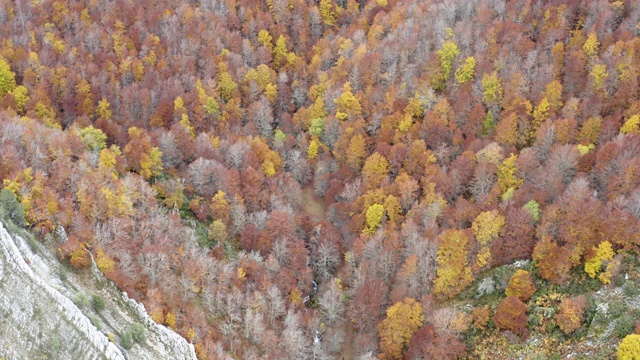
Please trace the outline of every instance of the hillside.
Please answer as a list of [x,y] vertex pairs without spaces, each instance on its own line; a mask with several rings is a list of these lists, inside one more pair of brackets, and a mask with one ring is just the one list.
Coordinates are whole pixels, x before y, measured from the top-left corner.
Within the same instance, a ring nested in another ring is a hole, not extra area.
[[[82,280],[68,272],[37,243],[32,239],[28,241],[19,236],[10,234],[0,222],[0,315],[2,319],[2,335],[0,339],[0,353],[7,359],[106,359],[111,360],[136,359],[196,359],[193,347],[175,333],[154,323],[146,313],[141,305],[129,299],[111,285],[107,284],[101,274],[89,274]],[[141,335],[131,348],[122,339],[137,326]],[[83,281],[90,281],[90,285],[86,286]],[[98,283],[102,289],[94,288]]]
[[[182,336],[200,359],[297,359],[548,358],[583,357],[635,359],[640,351],[640,327],[636,294],[640,215],[640,7],[638,1],[582,0],[265,0],[134,1],[0,0],[0,217],[33,237],[43,255],[81,280],[85,295],[63,294],[100,321],[90,298],[104,283],[143,305],[152,321]],[[125,319],[98,323],[115,344],[128,343],[140,327],[119,333],[136,323],[152,326],[151,322]],[[34,319],[27,337],[51,327]],[[112,351],[100,336],[90,351]],[[150,342],[138,347],[164,354]],[[38,284],[22,296],[35,297]],[[118,295],[100,295],[119,303]],[[155,356],[132,353],[131,359]],[[72,342],[59,349],[78,349]]]

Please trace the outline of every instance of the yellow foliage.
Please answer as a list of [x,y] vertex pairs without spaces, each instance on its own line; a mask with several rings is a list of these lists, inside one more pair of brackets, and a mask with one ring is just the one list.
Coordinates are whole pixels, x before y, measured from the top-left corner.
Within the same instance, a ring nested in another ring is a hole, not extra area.
[[511,156],[504,160],[498,167],[498,183],[502,192],[504,193],[509,189],[516,189],[523,183],[523,179],[519,179],[516,175],[517,168],[516,163],[517,159],[517,155],[511,153]]
[[590,152],[594,150],[595,147],[594,144],[590,144],[586,145],[578,144],[577,147],[578,150],[581,155],[585,155]]
[[583,46],[583,50],[587,56],[592,57],[596,56],[598,53],[599,45],[600,45],[596,35],[595,32],[591,32],[588,37]]
[[377,203],[368,207],[366,214],[366,225],[364,229],[363,228],[363,233],[373,235],[377,230],[380,226],[384,215],[385,209],[383,205]]
[[153,176],[157,176],[161,174],[163,170],[162,159],[161,161],[162,152],[156,147],[152,147],[152,148],[148,155],[147,153],[143,153],[140,158],[140,175],[144,177],[145,179],[149,179]]
[[606,270],[598,276],[599,280],[604,284],[610,284],[613,277],[619,273],[622,263],[621,258],[615,257],[611,260],[610,260],[606,267]]
[[272,41],[272,37],[268,31],[263,29],[259,31],[258,36],[258,41],[264,46],[270,50],[272,50],[273,46]]
[[267,159],[261,164],[261,166],[262,170],[265,177],[269,177],[275,175],[276,171],[274,164],[271,160]]
[[389,195],[385,200],[384,204],[384,208],[388,217],[390,221],[394,222],[400,217],[402,213],[402,209],[400,204],[397,198],[393,195]]
[[193,343],[195,341],[196,333],[195,329],[193,328],[189,328],[186,335],[186,338],[189,343]]
[[287,49],[286,40],[281,34],[276,41],[276,45],[274,49],[273,50],[273,57],[275,66],[278,67],[281,65],[282,60],[286,59],[288,53]]
[[377,152],[368,157],[365,162],[363,169],[363,174],[367,177],[380,176],[384,176],[388,174],[389,170],[389,164],[386,158]]
[[491,253],[489,247],[485,247],[487,246],[481,248],[481,249],[477,255],[476,263],[479,268],[483,268],[490,265],[491,263],[491,258],[492,260]]
[[341,120],[344,120],[348,118],[353,119],[357,118],[361,115],[362,111],[361,105],[359,101],[352,92],[352,90],[349,82],[346,82],[343,87],[343,91],[340,96],[333,101],[336,103],[337,107],[336,117]]
[[481,245],[486,245],[498,237],[499,233],[506,224],[505,217],[499,214],[498,210],[493,210],[491,211],[486,211],[481,213],[477,216],[472,224],[472,229],[478,241]]
[[115,268],[115,261],[108,256],[102,249],[98,249],[96,253],[95,262],[98,267],[103,273],[107,273],[111,271]]
[[401,302],[397,302],[387,310],[387,316],[378,326],[378,330],[380,338],[380,348],[383,353],[383,359],[401,359],[409,341],[413,335],[423,324],[424,317],[421,304],[412,298],[406,298]]
[[365,141],[362,135],[358,134],[350,139],[347,151],[347,164],[354,170],[358,171],[362,165],[365,155],[366,157]]
[[559,109],[563,106],[562,99],[562,93],[563,87],[559,80],[555,80],[546,85],[544,93],[544,97],[548,99],[549,106],[555,109]]
[[165,317],[163,311],[159,309],[157,309],[149,312],[149,314],[153,321],[159,324],[160,324],[164,323],[165,319]]
[[400,122],[399,122],[397,127],[399,131],[403,133],[407,133],[412,125],[413,125],[413,119],[411,115],[409,114],[405,114]]
[[114,179],[115,180],[119,177],[115,168],[117,161],[117,156],[121,155],[121,152],[118,146],[112,145],[110,148],[101,150],[99,157],[99,167],[103,168],[111,172]]
[[583,123],[578,136],[576,140],[583,144],[596,143],[602,126],[602,119],[598,117],[593,117],[588,119]]
[[227,65],[223,62],[218,63],[218,80],[217,85],[220,96],[225,102],[230,100],[231,96],[234,91],[238,86],[233,80],[231,76],[227,71]]
[[597,64],[592,67],[590,74],[593,78],[593,85],[595,90],[599,90],[603,88],[604,82],[608,77],[609,74],[608,74],[607,70],[606,65],[602,64]]
[[640,116],[637,114],[629,118],[620,129],[621,134],[640,134]]
[[303,302],[302,295],[301,291],[297,288],[294,288],[290,293],[288,297],[288,299],[294,307],[298,307],[302,306]]
[[307,150],[309,160],[310,159],[311,160],[316,158],[318,153],[318,144],[316,140],[314,138],[312,141],[311,139],[309,146]]
[[470,284],[473,280],[471,268],[467,266],[468,262],[468,253],[469,239],[464,231],[456,230],[446,230],[441,237],[440,246],[437,253],[437,263],[436,278],[433,285],[433,293],[437,296],[443,298],[449,298],[459,293]]
[[612,247],[611,242],[605,241],[598,245],[598,247],[594,249],[596,253],[595,256],[588,260],[585,264],[585,271],[591,278],[595,278],[596,273],[600,271],[602,267],[602,262],[607,260],[611,260],[615,254]]
[[176,320],[177,322],[176,315],[172,312],[167,312],[166,316],[165,317],[165,325],[174,330],[176,330]]
[[517,296],[520,300],[524,301],[528,301],[537,289],[529,272],[524,270],[518,269],[512,276],[505,291],[505,296]]
[[108,101],[104,98],[98,102],[98,109],[96,110],[96,114],[97,114],[99,118],[106,119],[110,119],[112,116],[112,112],[110,109],[110,105]]
[[494,73],[489,74],[485,73],[482,78],[483,94],[483,101],[488,105],[498,104],[502,101],[503,95],[503,90],[501,80],[496,71],[492,72]]
[[99,151],[103,150],[106,146],[106,142],[107,136],[100,129],[89,126],[79,131],[79,134],[86,147],[91,151]]
[[21,85],[15,88],[11,93],[13,95],[17,108],[16,110],[20,113],[24,113],[24,107],[27,103],[29,99],[28,92],[27,88]]
[[181,117],[180,123],[181,125],[189,135],[192,140],[195,139],[196,135],[195,128],[192,126],[188,116],[186,113],[183,113]]
[[444,80],[448,79],[453,65],[453,60],[461,53],[457,46],[455,42],[450,40],[444,42],[441,49],[437,52],[439,56],[441,61],[440,66],[444,73]]
[[549,112],[550,104],[546,96],[540,102],[533,112],[533,122],[535,131],[547,118],[548,112]]
[[325,25],[330,26],[336,25],[335,24],[335,14],[332,10],[332,7],[331,0],[320,0],[319,7],[319,11]]
[[640,335],[636,334],[630,334],[625,337],[620,343],[618,347],[617,354],[617,360],[640,360]]
[[476,61],[474,57],[468,57],[465,61],[463,65],[458,68],[455,73],[455,77],[458,83],[462,84],[470,81],[473,77],[476,65]]

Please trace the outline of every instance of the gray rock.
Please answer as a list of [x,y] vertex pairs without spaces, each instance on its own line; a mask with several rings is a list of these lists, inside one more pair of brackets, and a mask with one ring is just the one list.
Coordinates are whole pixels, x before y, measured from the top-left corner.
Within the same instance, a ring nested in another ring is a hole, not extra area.
[[[129,359],[196,359],[193,345],[168,328],[155,324],[141,305],[116,290],[114,286],[107,286],[100,291],[83,288],[82,284],[70,274],[64,282],[54,275],[60,273],[61,266],[54,257],[36,243],[39,250],[36,254],[22,237],[11,235],[0,222],[0,356],[9,359],[106,359],[110,360]],[[147,329],[148,335],[144,343],[135,345],[131,350],[124,350],[109,340],[106,334],[111,333],[116,335],[123,331],[128,331],[134,323],[143,323]],[[106,300],[106,309],[97,314],[91,309],[80,308],[70,300],[77,292],[97,294]],[[96,329],[89,317],[100,323],[102,330]]]

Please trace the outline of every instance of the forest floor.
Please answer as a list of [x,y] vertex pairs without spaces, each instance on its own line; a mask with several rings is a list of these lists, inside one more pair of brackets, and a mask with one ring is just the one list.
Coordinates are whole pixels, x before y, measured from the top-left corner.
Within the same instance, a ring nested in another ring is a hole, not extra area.
[[316,218],[316,220],[325,220],[325,214],[326,206],[323,198],[316,195],[312,186],[305,186],[302,191],[303,195],[302,197],[303,207],[304,211],[310,216]]

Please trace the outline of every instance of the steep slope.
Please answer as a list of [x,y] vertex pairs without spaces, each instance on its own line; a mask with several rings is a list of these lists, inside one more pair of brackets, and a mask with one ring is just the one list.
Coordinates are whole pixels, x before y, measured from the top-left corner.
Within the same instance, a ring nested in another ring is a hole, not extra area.
[[[10,234],[0,222],[0,355],[10,359],[80,358],[89,359],[195,359],[194,347],[172,331],[153,322],[145,312],[144,307],[108,284],[99,291],[84,289],[73,275],[65,273],[61,265],[35,242],[29,244],[21,237]],[[146,330],[146,339],[127,350],[109,340],[109,333],[115,342],[117,335],[130,330],[134,323],[142,323]],[[88,292],[104,300],[104,310],[98,312],[83,305],[79,298],[87,298]],[[70,299],[75,298],[78,306]]]

